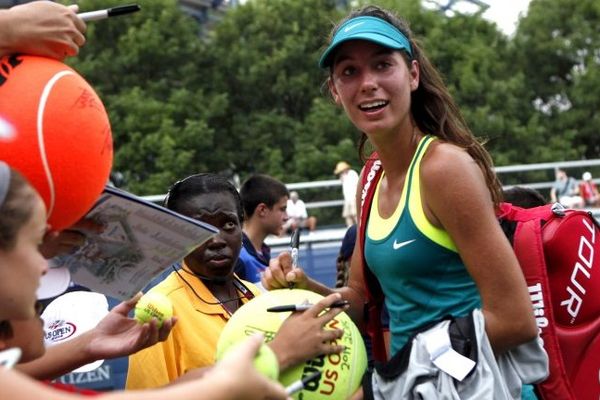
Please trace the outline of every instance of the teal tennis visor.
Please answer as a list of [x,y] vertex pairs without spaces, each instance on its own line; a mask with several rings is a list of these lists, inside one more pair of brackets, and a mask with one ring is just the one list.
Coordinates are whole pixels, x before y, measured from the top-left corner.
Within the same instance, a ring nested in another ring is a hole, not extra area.
[[412,57],[412,49],[409,41],[403,33],[391,24],[380,18],[369,16],[359,16],[348,20],[341,25],[336,32],[331,42],[320,58],[319,65],[322,68],[327,68],[331,66],[333,53],[339,45],[347,41],[354,40],[364,40],[372,42],[391,49],[404,50]]

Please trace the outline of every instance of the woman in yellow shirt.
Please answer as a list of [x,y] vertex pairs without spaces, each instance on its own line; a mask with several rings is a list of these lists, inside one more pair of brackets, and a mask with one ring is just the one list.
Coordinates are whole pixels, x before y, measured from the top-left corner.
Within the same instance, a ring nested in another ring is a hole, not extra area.
[[[213,174],[197,174],[183,179],[172,186],[165,201],[166,207],[187,216],[211,224],[219,229],[219,233],[186,256],[180,265],[174,266],[171,274],[151,290],[160,292],[171,299],[178,322],[167,339],[129,357],[129,367],[126,386],[129,390],[162,386],[194,369],[214,365],[218,337],[230,317],[239,307],[260,293],[259,289],[251,283],[240,280],[233,272],[241,248],[243,212],[240,196],[235,187],[223,177]],[[287,319],[276,336],[269,344],[279,359],[280,371],[319,355],[343,351],[341,346],[328,343],[342,336],[342,330],[324,330],[325,324],[343,310],[333,308],[317,318],[312,317],[312,313],[299,313]],[[326,305],[338,299],[339,295],[327,297]],[[326,308],[319,303],[314,307]]]

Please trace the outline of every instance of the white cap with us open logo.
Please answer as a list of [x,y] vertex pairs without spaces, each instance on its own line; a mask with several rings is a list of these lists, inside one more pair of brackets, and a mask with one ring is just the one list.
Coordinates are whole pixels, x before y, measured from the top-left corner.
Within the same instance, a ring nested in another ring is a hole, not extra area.
[[[107,315],[109,311],[108,299],[102,294],[94,292],[84,291],[73,291],[65,294],[52,301],[46,308],[41,316],[44,322],[44,338],[46,346],[51,346],[64,341],[70,340],[91,329],[95,328],[99,321]],[[98,360],[75,369],[73,372],[87,372],[97,368],[105,361],[103,360]]]

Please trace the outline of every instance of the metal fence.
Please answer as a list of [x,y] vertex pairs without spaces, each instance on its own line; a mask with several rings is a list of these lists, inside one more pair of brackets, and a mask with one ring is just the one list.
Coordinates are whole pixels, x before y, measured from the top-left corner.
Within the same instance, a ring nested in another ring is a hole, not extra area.
[[[562,169],[579,181],[583,171],[589,171],[594,176],[600,177],[600,158],[591,160],[563,161],[544,163],[511,165],[494,168],[501,181],[518,181],[518,183],[504,185],[505,190],[516,185],[538,190],[542,192],[549,192],[554,182],[554,174],[557,169]],[[302,238],[308,252],[311,253],[320,246],[340,246],[347,228],[333,228],[324,230]],[[327,180],[325,181],[291,183],[286,186],[291,190],[300,191],[304,189],[324,188],[331,190],[337,190],[341,195],[340,180]],[[343,206],[343,199],[324,201],[314,201],[306,204],[306,208],[317,209],[327,207],[339,207]],[[273,246],[276,251],[286,248],[289,238],[267,238],[267,244]],[[538,177],[542,175],[547,176],[547,180],[541,181],[527,180],[528,176]],[[596,218],[600,218],[600,209],[588,209]],[[600,178],[595,178],[593,182],[600,183]]]
[[[587,160],[567,161],[545,163],[525,164],[497,167],[495,170],[502,182],[513,182],[504,186],[507,188],[517,185],[547,192],[553,186],[555,170],[559,168],[564,169],[570,175],[579,180],[583,171],[589,171],[594,176],[600,177],[600,159]],[[346,229],[341,223],[337,226],[321,227],[315,232],[303,232],[301,236],[300,256],[303,266],[309,274],[318,280],[328,285],[334,285],[334,276],[332,272],[335,265],[335,259],[345,233]],[[286,185],[288,189],[298,191],[314,189],[322,189],[321,193],[333,190],[341,197],[341,184],[339,180],[324,180],[322,181],[290,183]],[[271,236],[266,239],[266,243],[272,247],[273,255],[289,248],[290,237],[277,237]],[[343,206],[342,198],[334,200],[318,200],[305,203],[308,209],[314,209]],[[146,196],[145,199],[156,202],[161,202],[165,195],[157,195],[153,196]],[[597,219],[600,215],[600,209],[589,209]],[[595,183],[600,182],[600,178],[596,178]]]
[[[564,169],[569,175],[579,179],[584,170],[591,172],[593,176],[600,176],[600,159],[586,160],[566,161],[505,166],[496,167],[495,170],[501,181],[509,182],[514,180],[516,175],[518,183],[505,184],[505,189],[517,185],[531,188],[542,191],[551,189],[554,179],[554,171],[557,169]],[[341,197],[341,183],[338,179],[318,181],[290,183],[286,184],[289,190],[295,190],[301,192],[302,190],[315,189],[336,190]],[[312,201],[306,203],[307,209],[315,209],[333,207],[341,207],[343,204],[343,198],[332,200]],[[147,200],[155,202],[162,202],[165,196],[165,194],[160,195],[142,196]],[[528,173],[535,178],[540,176],[540,172],[545,172],[546,180],[541,181],[527,180]],[[600,179],[595,177],[594,182],[599,183]]]

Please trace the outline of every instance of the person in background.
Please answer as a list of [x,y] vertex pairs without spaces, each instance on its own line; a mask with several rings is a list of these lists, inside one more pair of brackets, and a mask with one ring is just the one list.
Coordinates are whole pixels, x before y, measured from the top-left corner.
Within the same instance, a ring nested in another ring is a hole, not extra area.
[[[46,229],[46,212],[43,200],[22,176],[0,160],[0,324],[3,338],[13,333],[9,320],[30,320],[35,318],[36,291],[41,277],[47,270],[47,262],[37,247],[43,240]],[[193,400],[197,399],[226,400],[241,399],[286,399],[287,395],[281,384],[268,380],[253,367],[253,359],[262,343],[263,337],[252,337],[240,347],[238,352],[231,352],[214,368],[207,372],[204,377],[167,388],[135,392],[116,392],[98,395],[100,399],[128,400],[179,399]],[[3,398],[16,400],[45,399],[66,400],[75,398],[72,394],[68,394],[49,387],[32,379],[24,374],[4,366],[0,366],[0,383]]]
[[581,208],[585,205],[583,199],[579,194],[579,188],[576,181],[573,177],[569,177],[564,169],[557,169],[555,173],[556,179],[551,189],[550,194],[551,202],[559,202],[567,208]]
[[503,200],[508,203],[524,208],[531,208],[547,204],[547,201],[541,193],[534,189],[525,187],[515,186],[510,188],[503,191]]
[[[332,30],[329,42],[320,59],[320,66],[328,72],[328,85],[332,98],[362,134],[359,148],[362,159],[369,157],[370,169],[364,169],[365,187],[360,183],[355,198],[366,200],[360,211],[357,240],[351,263],[348,285],[337,290],[350,304],[349,314],[359,327],[365,324],[372,335],[374,356],[384,362],[392,357],[389,367],[397,366],[413,335],[449,315],[459,318],[476,314],[485,320],[486,345],[490,345],[494,354],[502,354],[522,344],[536,342],[538,334],[526,283],[515,255],[496,218],[496,211],[502,199],[501,186],[494,172],[490,156],[468,127],[438,72],[431,63],[405,21],[378,6],[368,6],[352,12]],[[290,253],[282,252],[263,275],[263,286],[268,290],[286,287],[290,284],[325,295],[334,291],[307,276],[301,268],[292,268]],[[391,353],[382,352],[381,302],[371,302],[367,289],[374,290],[373,280],[377,282],[389,315]],[[370,157],[363,153],[367,139],[376,151]],[[369,382],[381,382],[378,369]],[[365,309],[372,311],[367,321]]]
[[257,174],[250,177],[244,181],[240,190],[242,201],[244,217],[243,230],[243,245],[235,271],[239,277],[253,283],[260,282],[260,274],[268,267],[271,256],[271,249],[263,242],[268,235],[279,236],[288,217],[286,210],[289,194],[287,187],[280,181],[267,175]]
[[316,217],[312,216],[309,217],[307,211],[304,201],[300,199],[298,194],[295,190],[290,192],[290,197],[287,202],[286,212],[288,216],[287,220],[283,225],[283,233],[290,233],[299,228],[302,229],[307,229],[312,232],[316,229],[317,221]]
[[15,6],[8,9],[0,10],[0,56],[18,53],[48,57],[63,61],[64,57],[77,55],[80,49],[85,43],[86,24],[76,14],[78,10],[78,5],[65,6],[51,1],[35,1]]
[[[172,301],[174,314],[178,321],[171,334],[166,340],[130,356],[126,387],[130,389],[144,389],[165,385],[195,369],[214,365],[218,340],[223,329],[234,313],[246,303],[261,293],[255,285],[240,279],[233,272],[241,247],[243,211],[240,196],[235,187],[225,177],[207,173],[192,175],[176,183],[169,189],[165,202],[167,208],[184,215],[212,225],[219,229],[219,233],[198,247],[185,257],[181,265],[172,267],[173,272],[149,291],[162,293]],[[340,310],[333,309],[316,318],[335,298],[331,296],[316,304],[310,313],[297,313],[286,319],[278,332],[268,344],[276,355],[282,372],[291,366],[322,354],[338,353],[342,348],[328,342],[342,335],[342,330],[325,331],[321,324],[332,319]]]
[[600,204],[600,195],[596,186],[596,185],[592,179],[592,176],[590,172],[587,171],[582,174],[582,180],[579,186],[579,190],[580,194],[584,201],[585,206],[592,207],[598,207]]
[[348,163],[344,161],[339,161],[334,170],[334,174],[338,176],[342,184],[342,189],[344,201],[343,205],[342,216],[344,218],[346,226],[349,227],[357,223],[356,191],[359,179],[358,173],[352,169]]

